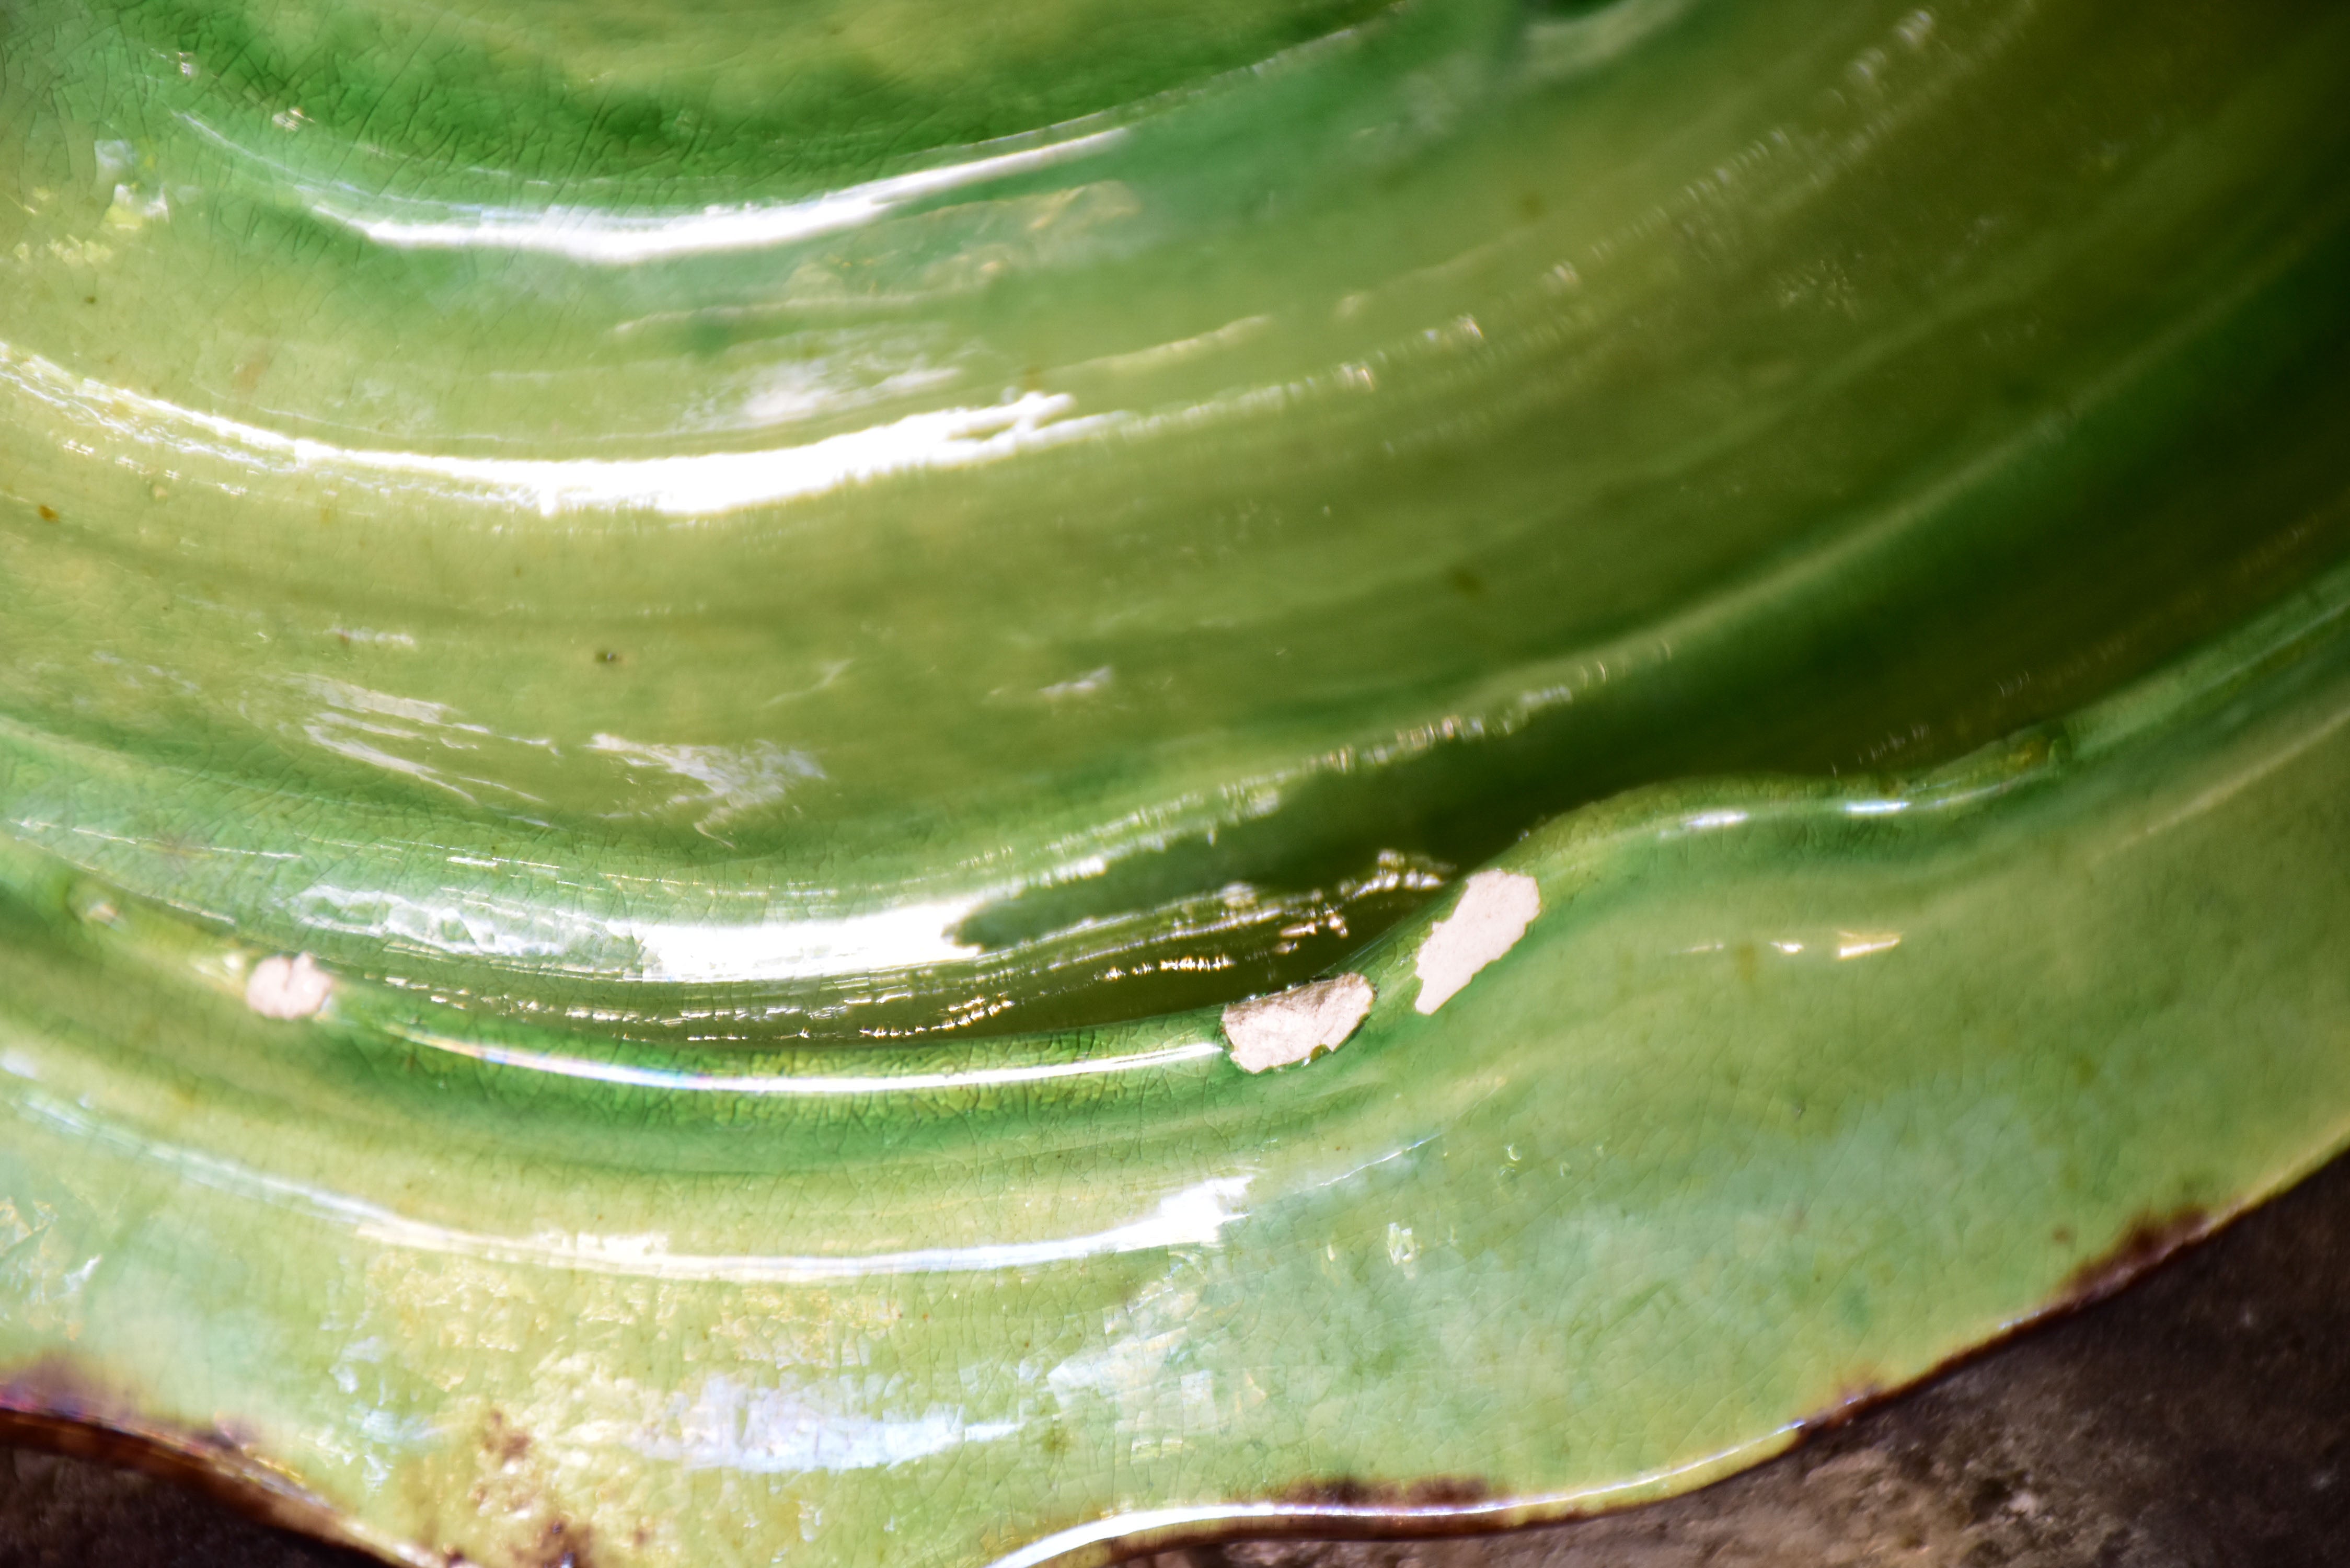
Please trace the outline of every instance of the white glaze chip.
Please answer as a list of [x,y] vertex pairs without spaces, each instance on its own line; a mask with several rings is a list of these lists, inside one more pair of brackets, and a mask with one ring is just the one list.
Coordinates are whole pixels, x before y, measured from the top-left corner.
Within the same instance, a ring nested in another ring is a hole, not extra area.
[[296,1020],[314,1015],[322,1008],[333,988],[332,977],[317,967],[307,952],[290,956],[275,954],[257,962],[247,980],[244,997],[249,1009],[264,1017],[277,1020]]
[[1522,873],[1488,869],[1469,877],[1453,911],[1432,929],[1419,950],[1415,971],[1421,983],[1415,1005],[1420,1014],[1431,1014],[1469,983],[1478,971],[1510,950],[1542,909],[1535,879]]
[[1350,973],[1329,980],[1299,986],[1276,994],[1232,1004],[1225,1009],[1222,1018],[1234,1064],[1253,1074],[1305,1060],[1318,1049],[1336,1048],[1350,1037],[1367,1013],[1376,997],[1372,985],[1362,974]]

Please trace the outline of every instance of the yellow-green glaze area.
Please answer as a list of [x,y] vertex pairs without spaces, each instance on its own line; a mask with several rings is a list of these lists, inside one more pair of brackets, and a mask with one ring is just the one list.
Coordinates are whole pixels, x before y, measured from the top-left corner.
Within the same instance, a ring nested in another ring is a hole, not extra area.
[[[540,8],[278,5],[96,7],[51,0],[11,10],[0,105],[0,821],[96,875],[276,946],[511,1019],[572,1017],[607,1034],[684,1046],[1028,1031],[1154,1015],[1309,979],[1547,815],[1671,776],[1928,765],[2079,706],[2246,615],[2342,552],[2349,132],[2337,111],[2350,16],[2289,5],[1630,4],[1559,11],[1468,0],[1393,6],[1272,57],[1018,137],[793,180],[769,152],[806,142],[743,121],[677,166],[603,147],[639,88],[595,72],[486,107],[469,86],[573,57]],[[638,73],[684,101],[762,57],[750,47]],[[832,11],[783,6],[777,50]]]
[[1337,1052],[1253,1077],[1225,1059],[1213,1013],[917,1054],[809,1051],[726,1063],[573,1054],[562,1035],[465,1035],[465,1015],[348,981],[310,1022],[256,1022],[238,994],[253,953],[114,898],[29,850],[11,858],[0,1179],[9,1199],[0,1355],[23,1371],[15,1393],[180,1443],[317,1499],[352,1537],[417,1562],[592,1563],[983,1563],[1239,1521],[1364,1520],[1405,1499],[1463,1522],[1538,1517],[1674,1490],[1783,1446],[1799,1418],[1911,1378],[2068,1295],[2137,1234],[2194,1228],[2289,1181],[2350,1135],[2350,898],[2333,870],[2350,850],[2350,576],[2335,576],[2162,681],[1935,774],[1857,787],[1787,783],[1662,786],[1561,819],[1497,860],[1539,883],[1543,911],[1518,942],[1430,1017],[1416,1009],[1424,915],[1363,956],[1378,1003]]
[[[0,1422],[84,1421],[216,1472],[302,1523],[416,1564],[1023,1568],[1217,1532],[1486,1527],[1636,1501],[1752,1463],[1866,1391],[1898,1386],[2269,1193],[2350,1140],[2350,10],[2269,0],[1793,0],[737,4],[21,3],[0,21]],[[1254,1074],[1233,1062],[1223,1004],[1342,975],[1368,984],[1370,1011],[1337,1048]],[[1533,917],[1477,946],[1479,898],[1531,880]]]

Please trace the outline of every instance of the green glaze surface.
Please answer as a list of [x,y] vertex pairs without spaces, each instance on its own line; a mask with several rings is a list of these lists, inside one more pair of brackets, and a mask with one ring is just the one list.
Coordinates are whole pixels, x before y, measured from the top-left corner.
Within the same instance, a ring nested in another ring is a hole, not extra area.
[[[107,1424],[226,1474],[309,1523],[414,1563],[1023,1564],[1217,1529],[1504,1524],[1693,1486],[2087,1288],[2115,1249],[2188,1233],[2285,1182],[2348,1137],[2350,769],[2350,11],[2291,4],[1347,1],[590,5],[25,1],[0,20],[0,1409]],[[1224,1005],[1326,978],[1272,1012]]]

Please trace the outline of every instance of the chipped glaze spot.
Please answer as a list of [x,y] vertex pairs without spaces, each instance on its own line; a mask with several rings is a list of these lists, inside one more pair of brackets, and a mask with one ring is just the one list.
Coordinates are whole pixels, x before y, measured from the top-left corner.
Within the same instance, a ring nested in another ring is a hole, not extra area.
[[245,1002],[255,1013],[275,1020],[296,1020],[314,1016],[324,1005],[333,989],[333,979],[317,966],[307,952],[294,955],[272,955],[256,964],[248,979],[244,994]]
[[1362,974],[1350,973],[1330,980],[1306,984],[1273,995],[1232,1004],[1225,1009],[1222,1020],[1234,1063],[1253,1074],[1305,1060],[1317,1050],[1336,1048],[1350,1037],[1367,1016],[1376,998],[1373,987]]
[[1485,869],[1468,877],[1453,912],[1432,929],[1417,955],[1416,972],[1422,985],[1414,1006],[1420,1014],[1430,1015],[1461,990],[1477,972],[1512,950],[1541,909],[1539,889],[1533,877],[1515,872]]

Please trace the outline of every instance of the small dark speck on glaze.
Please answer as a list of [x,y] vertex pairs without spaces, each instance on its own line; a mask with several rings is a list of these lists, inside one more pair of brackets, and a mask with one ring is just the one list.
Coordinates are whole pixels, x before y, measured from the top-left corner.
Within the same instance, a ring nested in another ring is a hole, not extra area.
[[486,1422],[482,1441],[484,1449],[505,1464],[516,1463],[529,1453],[533,1442],[528,1433],[510,1424],[501,1411],[492,1410]]
[[590,1534],[587,1528],[556,1519],[549,1521],[541,1532],[534,1553],[522,1559],[531,1568],[595,1568],[588,1552]]

